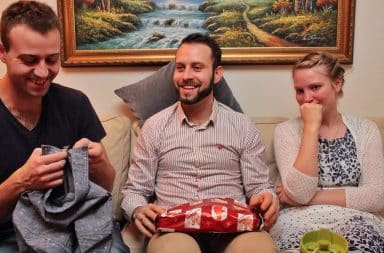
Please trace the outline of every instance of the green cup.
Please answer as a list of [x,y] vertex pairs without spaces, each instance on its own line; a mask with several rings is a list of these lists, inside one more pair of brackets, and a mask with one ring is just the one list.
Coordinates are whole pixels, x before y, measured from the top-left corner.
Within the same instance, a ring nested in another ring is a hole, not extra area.
[[303,253],[348,253],[348,243],[346,239],[342,236],[331,231],[327,229],[322,228],[318,230],[305,233],[302,237],[300,243],[300,252]]

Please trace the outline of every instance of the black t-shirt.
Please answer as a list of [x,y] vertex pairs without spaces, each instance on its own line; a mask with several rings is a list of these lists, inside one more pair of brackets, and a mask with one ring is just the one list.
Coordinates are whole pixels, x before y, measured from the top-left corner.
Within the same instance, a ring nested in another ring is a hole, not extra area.
[[[31,154],[33,149],[44,144],[52,145],[60,148],[66,146],[72,147],[80,138],[87,138],[95,142],[99,142],[106,134],[88,98],[80,91],[56,84],[52,84],[48,92],[43,98],[42,111],[40,119],[36,127],[30,131],[17,121],[0,100],[0,183],[6,180],[11,174],[25,163]],[[6,237],[9,233],[13,233],[13,226],[11,220],[11,216],[0,220],[0,239]]]

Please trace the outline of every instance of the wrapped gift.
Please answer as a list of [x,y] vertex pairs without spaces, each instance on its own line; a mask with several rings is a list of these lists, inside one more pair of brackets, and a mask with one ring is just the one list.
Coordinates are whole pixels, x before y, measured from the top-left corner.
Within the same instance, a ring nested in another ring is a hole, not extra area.
[[244,203],[236,201],[230,198],[211,198],[209,199],[204,199],[197,202],[182,204],[169,209],[164,213],[157,215],[156,222],[157,230],[163,232],[213,232],[232,233],[248,231],[259,231],[263,229],[264,224],[262,216],[256,208],[250,208]]

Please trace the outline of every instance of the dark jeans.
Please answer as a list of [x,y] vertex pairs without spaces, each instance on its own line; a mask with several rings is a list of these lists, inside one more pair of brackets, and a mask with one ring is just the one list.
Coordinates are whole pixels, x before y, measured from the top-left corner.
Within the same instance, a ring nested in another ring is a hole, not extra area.
[[[120,227],[118,223],[114,222],[113,226],[112,237],[112,243],[110,253],[128,253],[130,252],[129,248],[125,245],[122,238],[121,233]],[[0,252],[2,252],[1,249]]]
[[17,241],[16,238],[16,234],[14,233],[12,234],[4,240],[1,240],[0,243],[0,252],[3,253],[14,253],[18,251]]
[[[113,225],[112,238],[112,243],[110,253],[130,253],[130,252],[129,248],[125,245],[122,239],[121,234],[120,227],[118,223],[114,223]],[[0,253],[14,253],[18,251],[18,247],[15,233],[14,233],[8,237],[4,240],[0,241]]]

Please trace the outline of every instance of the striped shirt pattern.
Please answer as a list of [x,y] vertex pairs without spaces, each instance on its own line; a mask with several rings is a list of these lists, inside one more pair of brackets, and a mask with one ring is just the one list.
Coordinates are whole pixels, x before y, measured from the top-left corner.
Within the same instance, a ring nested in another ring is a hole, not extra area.
[[156,114],[146,121],[137,140],[133,154],[127,182],[122,190],[124,197],[122,205],[128,219],[132,217],[133,212],[136,207],[146,205],[151,197],[155,196],[155,203],[165,208],[206,198],[219,197],[229,197],[245,203],[254,194],[266,191],[273,192],[273,186],[269,179],[269,170],[265,162],[265,148],[259,132],[252,121],[243,114],[234,111],[221,103],[214,101],[211,117],[204,125],[197,126],[187,120],[179,102]]

